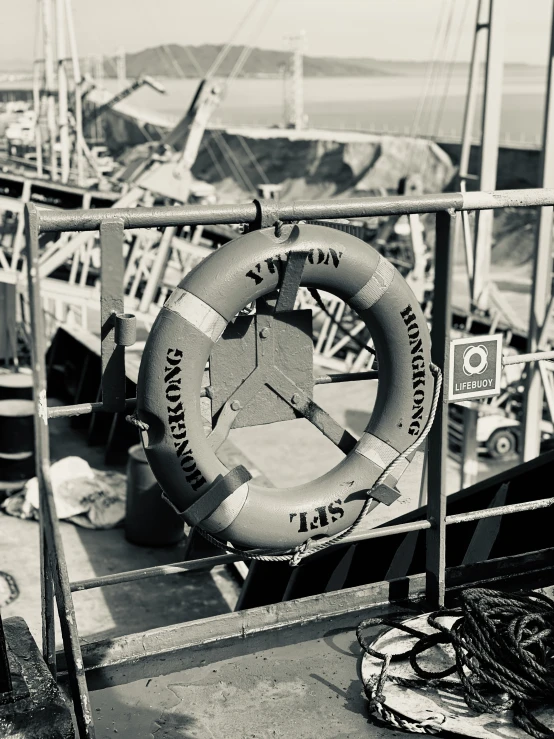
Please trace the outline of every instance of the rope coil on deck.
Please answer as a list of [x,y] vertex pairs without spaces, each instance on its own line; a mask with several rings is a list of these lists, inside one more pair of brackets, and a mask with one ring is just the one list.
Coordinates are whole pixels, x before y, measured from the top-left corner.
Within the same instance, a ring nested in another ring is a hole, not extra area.
[[442,385],[442,373],[438,366],[431,364],[430,369],[435,381],[434,393],[431,409],[427,423],[418,439],[401,454],[396,457],[383,471],[370,490],[367,491],[367,499],[357,518],[351,526],[333,536],[318,540],[310,538],[294,549],[286,552],[269,552],[261,550],[241,550],[223,542],[212,536],[199,526],[198,531],[207,541],[229,553],[240,555],[244,559],[272,562],[281,562],[288,561],[291,567],[298,566],[304,558],[338,543],[358,529],[365,517],[369,512],[373,500],[371,496],[372,491],[380,486],[425,440],[431,429],[437,411]]
[[[439,686],[442,679],[457,673],[467,706],[477,713],[489,712],[498,714],[511,708],[513,723],[536,739],[554,737],[554,731],[536,718],[532,711],[541,705],[554,705],[554,601],[540,593],[509,594],[487,589],[473,588],[461,593],[461,608],[436,612],[429,615],[428,622],[436,631],[426,635],[402,623],[397,623],[390,619],[374,618],[361,622],[355,632],[363,652],[384,661],[378,679],[363,682],[371,711],[376,713],[386,722],[415,733],[434,733],[442,729],[433,717],[422,723],[410,722],[386,705],[385,686],[387,679],[404,684],[410,682],[389,676],[389,663],[407,658],[417,676]],[[384,654],[372,649],[362,634],[367,627],[385,624],[419,638],[411,650],[398,654]],[[451,644],[455,653],[455,663],[443,671],[424,670],[417,662],[417,656],[438,644]],[[438,620],[446,616],[460,616],[451,627],[447,627]]]

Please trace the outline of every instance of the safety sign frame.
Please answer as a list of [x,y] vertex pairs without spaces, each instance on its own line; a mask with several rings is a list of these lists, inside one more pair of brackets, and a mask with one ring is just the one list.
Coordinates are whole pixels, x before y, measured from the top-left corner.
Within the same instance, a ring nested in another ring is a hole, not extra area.
[[451,340],[450,345],[449,379],[448,386],[448,398],[449,402],[495,396],[500,394],[501,390],[502,358],[502,334],[475,336]]

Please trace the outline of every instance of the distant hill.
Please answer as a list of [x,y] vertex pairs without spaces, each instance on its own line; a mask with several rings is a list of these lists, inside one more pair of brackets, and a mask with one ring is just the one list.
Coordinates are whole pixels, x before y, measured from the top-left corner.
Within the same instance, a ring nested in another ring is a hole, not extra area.
[[[223,47],[217,45],[185,46],[172,44],[145,49],[139,52],[126,55],[127,78],[134,78],[142,74],[163,77],[198,77],[200,72],[206,73]],[[371,59],[362,59],[304,56],[304,73],[305,77],[358,76],[378,76],[391,74],[384,69],[379,61]],[[290,64],[291,54],[287,52],[253,48],[241,72],[240,77],[278,77],[282,72],[282,66]],[[232,46],[218,70],[217,75],[225,76],[230,73],[244,49],[244,46]],[[107,59],[104,65],[105,76],[110,77],[115,76],[115,60]]]
[[[183,46],[176,43],[149,48],[135,53],[126,54],[126,70],[128,79],[136,78],[143,73],[156,77],[197,78],[206,73],[222,49],[222,45]],[[429,61],[397,61],[366,58],[322,57],[304,56],[304,76],[308,78],[321,77],[334,77],[419,76],[429,74]],[[239,77],[248,78],[280,77],[283,67],[291,64],[291,52],[253,48]],[[232,46],[218,70],[218,76],[228,76],[239,58],[245,50],[245,46]],[[33,62],[20,60],[0,61],[0,72],[8,75],[19,72],[30,74]],[[507,63],[504,68],[506,73],[528,74],[545,73],[546,67],[534,67],[529,65]],[[104,56],[104,77],[111,78],[116,77],[116,58]],[[455,63],[452,70],[453,74],[467,74],[468,63]],[[450,65],[445,62],[442,66],[442,74],[450,74]],[[87,59],[82,59],[83,68],[87,69]]]
[[[127,78],[137,78],[141,73],[159,77],[184,77],[197,78],[208,71],[221,49],[221,45],[183,46],[175,44],[170,44],[146,49],[139,52],[126,55]],[[394,75],[401,76],[420,76],[428,73],[429,61],[394,61],[365,58],[318,57],[304,56],[304,77],[369,77]],[[291,65],[291,52],[253,48],[242,70],[240,77],[280,77],[284,65]],[[241,46],[232,46],[218,70],[218,75],[227,76],[232,70],[245,47]],[[522,64],[508,64],[504,67],[506,72],[533,72],[538,68]],[[114,77],[116,69],[115,60],[105,57],[104,71],[105,77]],[[460,74],[467,73],[468,63],[455,63],[452,72]],[[448,64],[444,64],[444,71],[448,71]]]

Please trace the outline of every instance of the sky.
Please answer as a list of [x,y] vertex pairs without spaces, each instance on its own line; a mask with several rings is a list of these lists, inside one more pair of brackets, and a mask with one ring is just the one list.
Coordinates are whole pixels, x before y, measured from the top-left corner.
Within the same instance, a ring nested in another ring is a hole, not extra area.
[[[263,48],[286,49],[285,35],[301,30],[305,32],[304,48],[307,54],[317,56],[365,57],[399,60],[427,60],[433,57],[438,20],[444,33],[450,7],[454,7],[450,29],[451,48],[445,50],[444,58],[456,48],[456,59],[469,59],[477,0],[154,0],[72,0],[78,48],[81,56],[104,54],[113,55],[119,47],[131,53],[150,46],[170,43],[198,45],[205,43],[226,43],[240,25],[236,43],[250,43]],[[501,2],[506,12],[504,40],[506,61],[544,65],[548,49],[553,0],[494,0]],[[30,61],[34,55],[35,29],[39,0],[2,0],[3,35],[0,45],[0,62]],[[274,11],[262,27],[265,7]],[[239,25],[245,16],[250,20]]]

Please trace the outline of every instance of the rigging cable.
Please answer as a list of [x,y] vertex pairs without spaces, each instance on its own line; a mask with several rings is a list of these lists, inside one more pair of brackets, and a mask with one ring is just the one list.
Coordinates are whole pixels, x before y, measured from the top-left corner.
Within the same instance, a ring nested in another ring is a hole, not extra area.
[[437,61],[440,35],[444,17],[444,12],[447,5],[442,3],[435,31],[433,43],[433,49],[431,59],[428,64],[423,90],[420,96],[412,124],[410,136],[413,137],[417,134],[421,117],[426,104],[429,93],[431,81],[434,74],[435,65]]
[[256,189],[245,170],[240,161],[235,155],[222,133],[218,131],[217,141],[221,143],[221,147],[228,153],[228,157],[232,160],[243,182],[246,186],[246,190],[255,193]]
[[182,68],[173,54],[170,49],[168,45],[162,45],[162,48],[172,65],[174,69],[177,73],[178,77],[185,78],[186,76]]
[[[429,136],[434,139],[438,137],[440,132],[440,126],[444,112],[450,88],[454,67],[456,60],[463,30],[466,28],[462,17],[458,23],[458,31],[456,39],[451,51],[450,58],[448,64],[448,71],[445,80],[443,92],[442,96],[438,105],[434,119],[432,123],[429,127]],[[423,167],[422,178],[424,182],[432,161],[427,157]]]
[[186,45],[185,50],[191,62],[195,68],[200,79],[204,78],[204,73],[202,68],[190,46]]
[[258,25],[250,36],[251,42],[244,47],[228,77],[225,87],[225,91],[230,83],[239,75],[247,61],[253,50],[252,42],[259,37],[277,6],[279,0],[273,0],[273,4],[267,7],[265,12],[262,16]]
[[215,154],[212,147],[211,142],[206,139],[205,138],[202,145],[202,149],[206,149],[211,159],[213,164],[216,169],[222,182],[226,176],[224,171]]
[[429,127],[436,108],[438,103],[437,97],[439,85],[444,69],[445,64],[446,52],[448,48],[452,30],[452,23],[455,7],[453,0],[450,0],[448,14],[443,36],[441,47],[439,53],[438,63],[430,91],[430,103],[428,107],[428,114],[426,122],[422,124],[421,135],[425,136],[430,134]]
[[[459,19],[458,24],[458,31],[456,39],[451,51],[450,58],[448,64],[448,71],[445,80],[442,97],[439,104],[435,118],[429,132],[431,135],[438,136],[440,124],[442,119],[454,69],[461,39],[462,32],[465,28],[464,21],[468,16],[464,12],[464,17]],[[463,12],[464,8],[460,5]]]
[[263,168],[252,151],[250,147],[246,141],[243,136],[237,136],[239,142],[242,146],[248,158],[260,176],[264,183],[269,184],[269,180]]
[[209,132],[213,140],[219,149],[228,165],[232,175],[236,179],[237,183],[241,187],[247,191],[254,191],[253,185],[244,172],[241,166],[233,155],[223,137],[219,131],[211,130]]
[[219,67],[229,52],[232,47],[233,42],[236,38],[248,19],[252,14],[252,12],[257,4],[263,2],[263,0],[253,0],[246,12],[237,25],[227,44],[223,47],[207,72],[206,77],[207,78],[214,76]]
[[438,60],[441,34],[443,28],[443,24],[446,20],[446,3],[442,3],[435,31],[432,47],[431,59],[428,64],[424,85],[422,89],[410,131],[410,137],[412,140],[410,144],[407,168],[407,172],[410,173],[414,164],[414,157],[419,148],[415,139],[419,131],[422,116],[427,104],[431,89],[431,85],[434,78],[436,65]]

